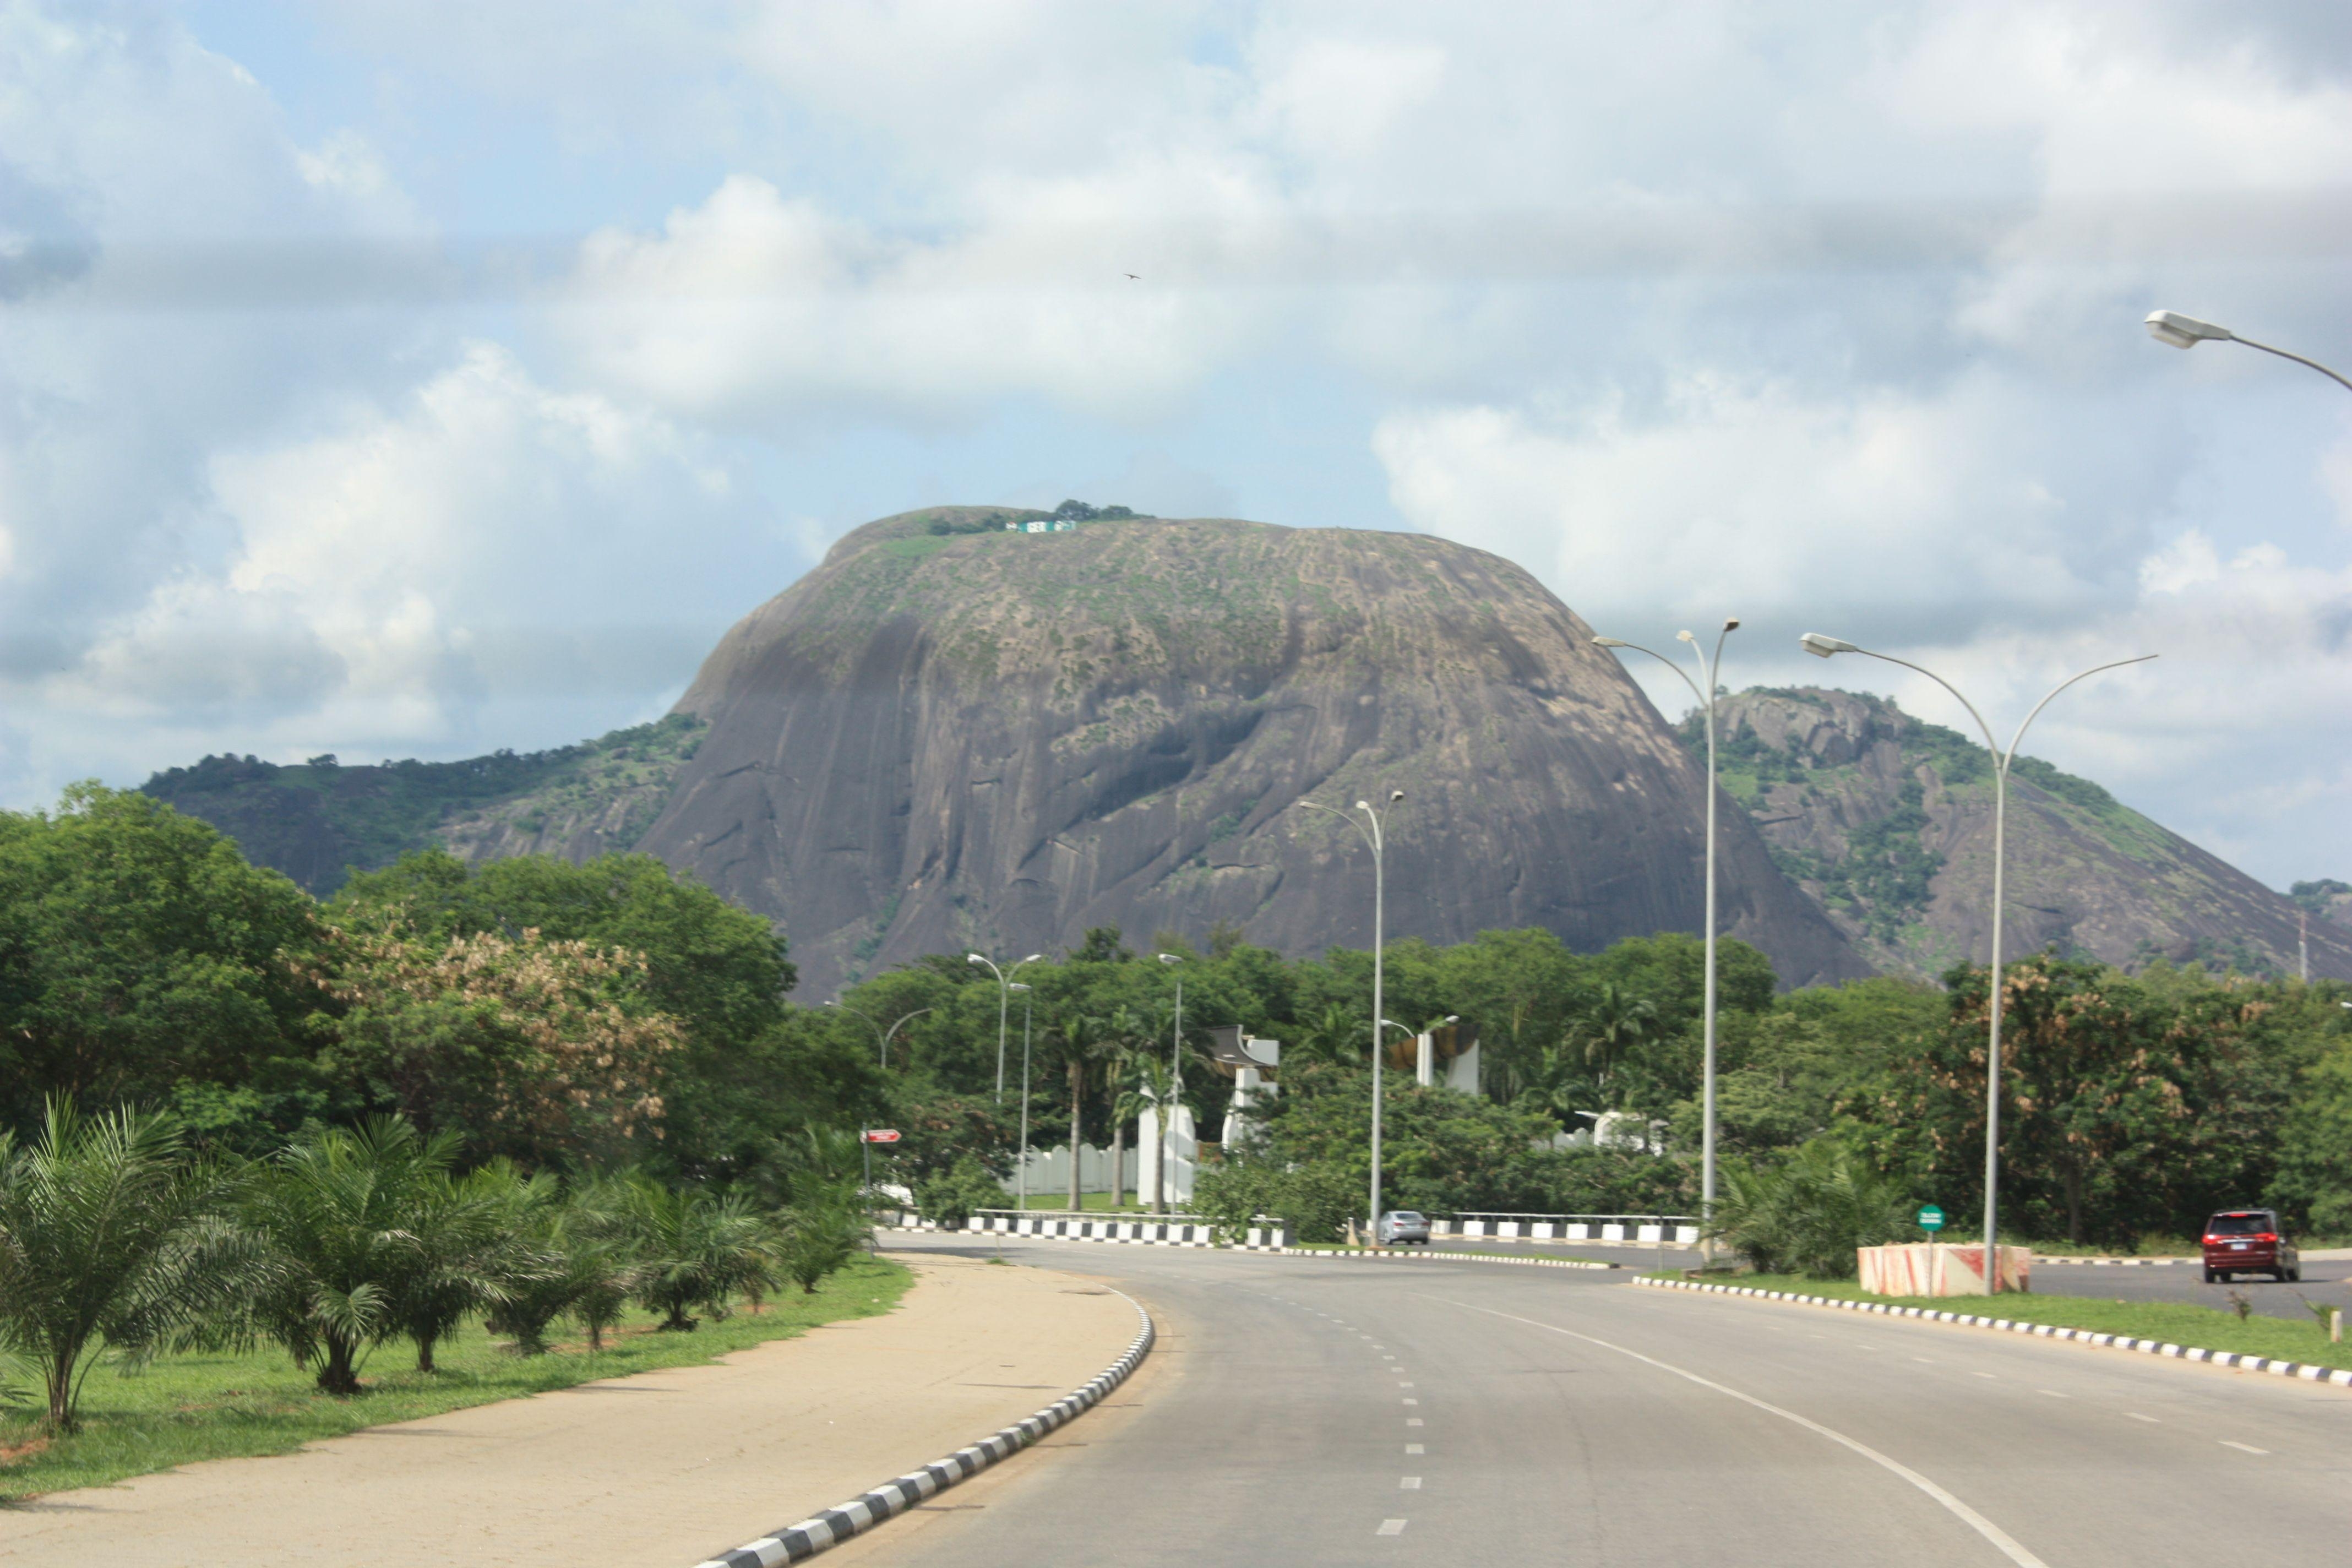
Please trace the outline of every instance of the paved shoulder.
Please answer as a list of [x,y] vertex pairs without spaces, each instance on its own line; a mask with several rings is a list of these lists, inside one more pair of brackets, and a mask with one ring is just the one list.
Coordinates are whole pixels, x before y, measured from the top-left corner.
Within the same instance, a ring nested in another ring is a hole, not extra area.
[[108,1488],[55,1494],[0,1516],[0,1560],[190,1564],[454,1564],[671,1565],[693,1563],[833,1504],[1028,1415],[1101,1372],[1134,1338],[1136,1315],[1126,1300],[1079,1276],[949,1258],[908,1259],[919,1274],[900,1310],[748,1350],[714,1365],[646,1373],[353,1434],[281,1458],[215,1461]]

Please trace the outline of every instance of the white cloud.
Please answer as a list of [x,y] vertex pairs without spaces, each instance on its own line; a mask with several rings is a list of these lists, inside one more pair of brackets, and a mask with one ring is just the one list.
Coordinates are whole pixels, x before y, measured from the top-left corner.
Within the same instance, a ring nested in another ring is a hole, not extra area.
[[[702,557],[696,544],[731,529],[732,487],[688,437],[595,395],[555,393],[533,382],[506,351],[482,342],[392,406],[352,409],[334,428],[301,440],[220,455],[211,468],[219,523],[237,542],[216,569],[179,574],[108,629],[72,671],[51,680],[43,695],[54,708],[111,721],[204,729],[236,724],[291,752],[502,743],[496,724],[530,724],[533,706],[597,704],[616,714],[645,703],[683,671],[674,621],[727,566]],[[689,661],[702,631],[689,613],[682,641]],[[633,601],[643,607],[614,625],[615,609]]]

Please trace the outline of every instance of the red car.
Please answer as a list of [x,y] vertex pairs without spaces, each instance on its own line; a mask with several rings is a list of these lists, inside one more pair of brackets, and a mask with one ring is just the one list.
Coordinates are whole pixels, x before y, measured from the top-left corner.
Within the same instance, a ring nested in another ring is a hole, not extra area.
[[2280,1282],[2300,1280],[2299,1255],[2271,1211],[2243,1210],[2217,1213],[2208,1220],[2202,1238],[2204,1280],[2208,1283],[2226,1282],[2238,1273],[2265,1272]]

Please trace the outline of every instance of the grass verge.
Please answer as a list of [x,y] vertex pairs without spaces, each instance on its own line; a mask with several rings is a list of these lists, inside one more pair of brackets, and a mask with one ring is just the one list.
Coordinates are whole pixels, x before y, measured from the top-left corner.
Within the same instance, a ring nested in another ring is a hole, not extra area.
[[328,1396],[274,1345],[248,1352],[165,1356],[127,1377],[104,1363],[91,1372],[84,1387],[80,1430],[60,1438],[45,1438],[33,1414],[21,1406],[0,1415],[0,1501],[110,1482],[206,1459],[277,1454],[355,1430],[646,1371],[700,1363],[770,1341],[793,1337],[818,1325],[884,1313],[895,1307],[912,1278],[901,1264],[861,1257],[830,1277],[810,1296],[789,1288],[756,1314],[741,1310],[686,1334],[655,1331],[656,1315],[634,1311],[600,1353],[589,1354],[583,1339],[562,1342],[545,1354],[525,1358],[475,1322],[436,1349],[437,1373],[416,1373],[413,1348],[405,1340],[380,1346],[362,1373],[367,1391],[351,1399]]
[[[1884,1297],[1864,1292],[1853,1281],[1822,1281],[1797,1276],[1717,1274],[1706,1277],[1704,1282],[2006,1319],[2319,1365],[2352,1369],[2352,1343],[2332,1343],[2315,1321],[2305,1323],[2257,1314],[2242,1321],[2231,1312],[2185,1303],[2137,1301],[2073,1296],[2006,1294],[2000,1297]],[[1669,1271],[1649,1273],[1646,1278],[1681,1280],[1691,1276]]]

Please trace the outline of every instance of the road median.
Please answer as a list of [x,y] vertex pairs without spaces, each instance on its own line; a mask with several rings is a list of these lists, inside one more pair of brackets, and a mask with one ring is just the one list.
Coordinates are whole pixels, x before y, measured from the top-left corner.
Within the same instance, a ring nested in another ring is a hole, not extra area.
[[[2179,1342],[2022,1318],[2000,1317],[1888,1300],[1646,1276],[1633,1279],[1636,1286],[1780,1301],[2027,1335],[2038,1339],[2126,1351],[2352,1388],[2352,1367],[2315,1363],[2250,1352],[2211,1349]],[[2101,1303],[2071,1297],[2065,1306],[2047,1309],[2057,1315],[2075,1315],[2086,1308],[2095,1312]],[[2053,1299],[2013,1298],[2041,1309]]]

